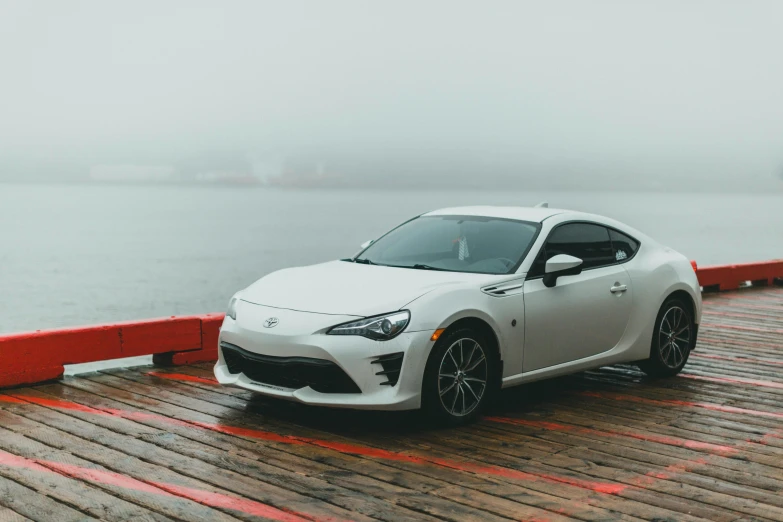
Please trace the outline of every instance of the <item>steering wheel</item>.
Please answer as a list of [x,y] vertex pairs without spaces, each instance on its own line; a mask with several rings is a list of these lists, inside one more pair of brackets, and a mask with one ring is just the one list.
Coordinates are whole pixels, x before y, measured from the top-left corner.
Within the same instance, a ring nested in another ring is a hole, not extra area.
[[509,269],[514,266],[515,262],[507,258],[501,257],[497,258],[495,259],[497,259],[505,264]]

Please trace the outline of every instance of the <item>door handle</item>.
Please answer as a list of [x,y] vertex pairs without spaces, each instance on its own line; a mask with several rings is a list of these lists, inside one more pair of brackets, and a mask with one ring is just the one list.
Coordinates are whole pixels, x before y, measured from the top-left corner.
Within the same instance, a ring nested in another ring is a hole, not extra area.
[[618,283],[614,283],[616,284],[609,289],[613,293],[621,293],[626,291],[627,289],[627,285],[621,285]]

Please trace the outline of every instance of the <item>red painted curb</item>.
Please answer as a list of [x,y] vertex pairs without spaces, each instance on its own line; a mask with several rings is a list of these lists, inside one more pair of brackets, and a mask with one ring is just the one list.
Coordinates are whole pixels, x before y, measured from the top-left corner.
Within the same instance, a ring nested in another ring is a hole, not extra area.
[[200,362],[216,361],[218,357],[217,353],[219,330],[225,314],[209,314],[201,317],[200,332],[200,350],[191,351],[169,351],[162,353],[157,353],[153,355],[153,362],[157,365],[166,366],[192,364]]
[[0,335],[0,388],[34,383],[59,378],[64,372],[64,365],[100,361],[126,357],[155,354],[159,364],[181,364],[208,361],[217,359],[217,334],[224,314],[206,314],[208,315],[176,317],[93,326]]
[[[205,315],[177,317],[92,326],[4,335],[0,335],[0,388],[40,382],[60,378],[64,371],[63,365],[91,362],[142,355],[152,355],[156,365],[178,365],[214,361],[217,357],[219,329],[225,314],[207,314]],[[698,267],[692,262],[701,286],[707,291],[736,289],[749,280],[755,285],[770,285],[783,279],[783,259],[764,262],[702,267]]]
[[700,267],[696,269],[697,276],[702,287],[706,290],[717,290],[722,291],[738,289],[741,284],[750,281],[755,285],[772,285],[776,279],[783,279],[783,260],[771,260],[773,261],[727,265]]

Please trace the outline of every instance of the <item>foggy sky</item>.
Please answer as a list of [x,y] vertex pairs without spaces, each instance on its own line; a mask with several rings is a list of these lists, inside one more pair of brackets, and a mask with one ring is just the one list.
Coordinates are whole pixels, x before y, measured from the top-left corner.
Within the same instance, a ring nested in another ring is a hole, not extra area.
[[235,151],[274,156],[306,154],[346,157],[469,157],[491,162],[525,161],[538,166],[580,165],[652,174],[661,169],[683,168],[685,172],[721,170],[765,177],[783,166],[783,1],[735,1],[459,1],[152,1],[0,0],[0,159],[46,158],[51,161],[165,163],[193,155]]

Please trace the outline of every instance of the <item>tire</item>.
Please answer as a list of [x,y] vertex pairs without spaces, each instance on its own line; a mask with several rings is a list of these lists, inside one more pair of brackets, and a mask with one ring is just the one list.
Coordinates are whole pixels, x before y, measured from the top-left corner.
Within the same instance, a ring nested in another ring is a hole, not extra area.
[[662,306],[656,319],[649,359],[640,362],[638,366],[643,372],[652,377],[669,377],[677,375],[686,364],[696,337],[696,329],[691,309],[681,298],[669,298]]
[[498,358],[493,346],[480,332],[470,328],[461,328],[445,334],[435,344],[428,359],[422,385],[422,405],[425,414],[437,423],[453,426],[468,424],[476,419],[484,410],[498,387]]

